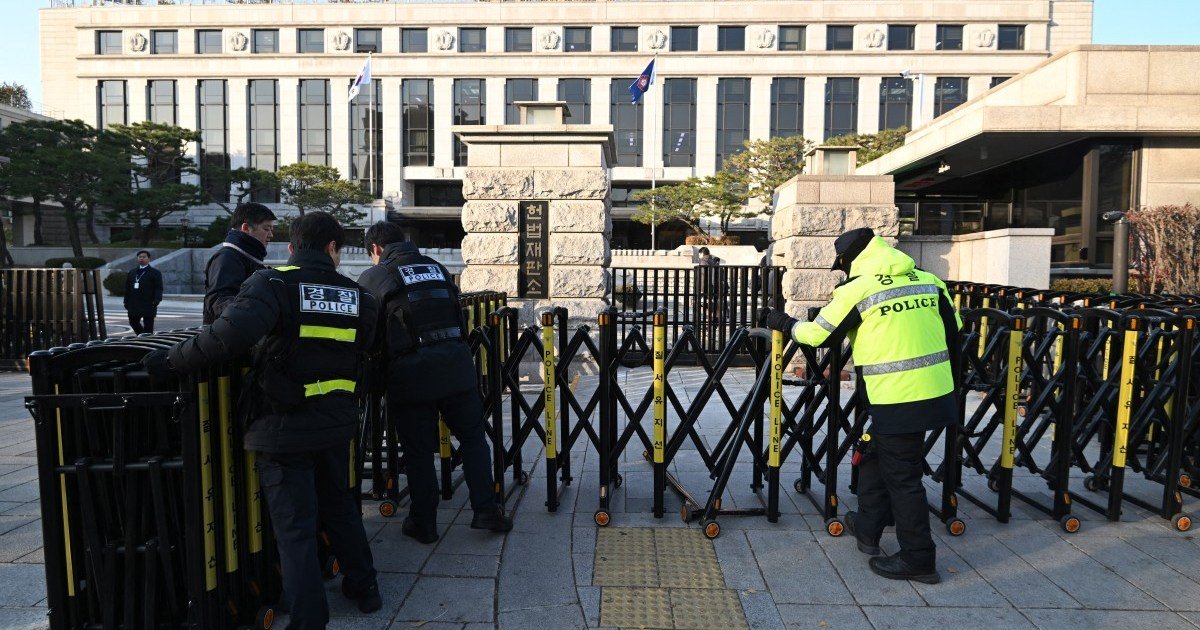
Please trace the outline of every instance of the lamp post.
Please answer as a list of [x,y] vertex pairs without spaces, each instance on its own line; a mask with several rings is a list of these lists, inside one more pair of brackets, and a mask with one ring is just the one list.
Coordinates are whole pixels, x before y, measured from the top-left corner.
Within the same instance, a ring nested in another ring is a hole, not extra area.
[[1114,234],[1113,255],[1112,294],[1125,294],[1128,290],[1129,264],[1128,260],[1129,238],[1129,222],[1125,213],[1120,211],[1103,212],[1102,219],[1113,224]]
[[183,231],[182,235],[183,239],[183,247],[186,248],[189,246],[188,229],[190,224],[190,220],[186,217],[179,220]]

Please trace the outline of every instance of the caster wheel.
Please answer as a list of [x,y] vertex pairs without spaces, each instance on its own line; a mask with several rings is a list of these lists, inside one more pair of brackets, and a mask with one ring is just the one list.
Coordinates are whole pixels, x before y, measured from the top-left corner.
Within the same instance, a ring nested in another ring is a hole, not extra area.
[[397,508],[397,504],[391,500],[384,500],[379,504],[378,508],[380,515],[386,518],[391,518],[395,515]]
[[1192,523],[1191,517],[1185,514],[1181,513],[1175,515],[1172,519],[1172,524],[1177,531],[1184,532],[1190,530]]
[[994,492],[998,492],[1000,487],[999,484],[999,480],[994,478],[989,478],[987,486],[990,490]]
[[803,483],[801,479],[796,479],[793,484],[793,487],[796,492],[802,494],[806,491]]
[[327,558],[323,567],[323,577],[326,581],[331,580],[340,574],[340,566],[336,557],[332,556]]
[[839,537],[843,535],[845,531],[845,525],[838,518],[830,518],[825,521],[825,528],[828,534],[833,537]]
[[1060,527],[1067,533],[1077,533],[1081,527],[1081,522],[1077,517],[1066,515],[1059,520]]
[[1094,475],[1089,475],[1084,478],[1083,484],[1085,488],[1090,491],[1096,491],[1098,488],[1098,486]]
[[1189,474],[1185,473],[1181,473],[1179,477],[1178,485],[1186,489],[1192,487],[1192,478]]
[[704,534],[709,540],[717,538],[720,534],[720,526],[718,522],[714,520],[709,520],[704,523],[703,529]]
[[623,484],[623,476],[619,474],[614,477],[614,488],[620,488]]
[[610,515],[607,511],[603,510],[597,510],[594,515],[594,521],[598,527],[606,527],[610,522]]
[[269,606],[261,606],[256,614],[255,629],[258,630],[269,630],[272,628],[275,618],[275,612],[273,608]]
[[684,523],[694,521],[698,515],[697,512],[698,508],[689,503],[685,503],[681,509],[681,516]]
[[650,459],[650,455],[649,451],[644,450],[642,454],[644,460],[649,461]]
[[963,535],[966,529],[966,525],[964,521],[957,518],[955,518],[946,523],[946,528],[949,534],[956,537]]

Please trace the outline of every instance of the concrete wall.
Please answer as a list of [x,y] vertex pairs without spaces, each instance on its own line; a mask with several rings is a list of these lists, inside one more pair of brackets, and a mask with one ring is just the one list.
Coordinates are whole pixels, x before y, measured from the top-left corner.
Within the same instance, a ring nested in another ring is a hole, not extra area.
[[1168,137],[1146,138],[1142,150],[1138,207],[1154,207],[1164,205],[1200,204],[1200,137]]
[[[657,268],[690,268],[696,264],[700,246],[683,245],[674,250],[612,249],[612,267]],[[720,258],[723,265],[746,266],[758,265],[766,253],[758,251],[755,247],[747,245],[739,246],[708,246],[711,254]]]
[[[13,257],[15,264],[19,266],[43,266],[48,258],[74,257],[71,248],[58,246],[52,247],[16,247],[10,246],[9,250]],[[83,247],[84,256],[101,258],[111,263],[112,262],[125,257],[133,257],[141,248]],[[156,258],[171,250],[151,248],[144,248],[151,252],[152,256]]]
[[1050,281],[1050,250],[1053,228],[1013,228],[953,236],[903,236],[898,238],[897,247],[914,258],[918,266],[944,279],[1047,289]]

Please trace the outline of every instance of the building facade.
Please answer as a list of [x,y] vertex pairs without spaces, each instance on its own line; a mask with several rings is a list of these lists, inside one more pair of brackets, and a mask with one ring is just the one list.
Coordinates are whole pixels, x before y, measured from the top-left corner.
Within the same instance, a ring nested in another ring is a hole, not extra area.
[[[629,221],[632,193],[658,184],[711,174],[747,140],[799,134],[816,141],[848,133],[871,133],[887,127],[919,127],[1059,51],[1091,41],[1092,0],[894,0],[546,1],[277,2],[258,4],[176,1],[173,6],[86,6],[65,0],[41,12],[43,99],[68,115],[97,125],[153,120],[200,130],[203,139],[194,149],[205,187],[204,170],[227,164],[271,169],[300,160],[332,166],[389,202],[425,246],[455,246],[461,237],[461,180],[466,153],[451,133],[451,125],[515,122],[517,100],[563,100],[570,105],[570,122],[613,125],[617,160],[612,167],[615,247],[649,247],[649,229]],[[631,103],[628,85],[655,58],[656,81],[640,104]],[[350,101],[346,93],[368,56],[374,80]],[[742,242],[766,241],[764,224],[750,220]],[[668,227],[659,230],[659,247],[682,239]]]

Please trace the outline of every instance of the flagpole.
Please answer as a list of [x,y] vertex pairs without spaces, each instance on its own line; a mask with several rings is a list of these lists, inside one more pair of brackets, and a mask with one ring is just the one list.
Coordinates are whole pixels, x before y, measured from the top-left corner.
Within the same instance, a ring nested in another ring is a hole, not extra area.
[[[652,244],[651,250],[656,250],[656,233],[657,219],[654,194],[656,187],[656,181],[657,169],[655,161],[655,154],[651,154],[651,164],[652,194],[651,198],[652,210],[651,234]],[[657,74],[657,49],[652,60],[653,66],[652,79]],[[651,122],[656,123],[658,107],[653,107],[651,113]],[[651,124],[657,130],[658,124]],[[659,92],[663,92],[661,86]]]
[[[374,127],[375,111],[375,95],[373,69],[370,81],[370,87],[371,93],[368,114],[368,136],[369,158],[369,171],[370,175],[369,182],[370,191],[373,201],[376,196],[374,180],[377,176],[377,165],[375,147]],[[369,68],[371,61],[371,53],[368,53],[368,59],[367,63]]]

